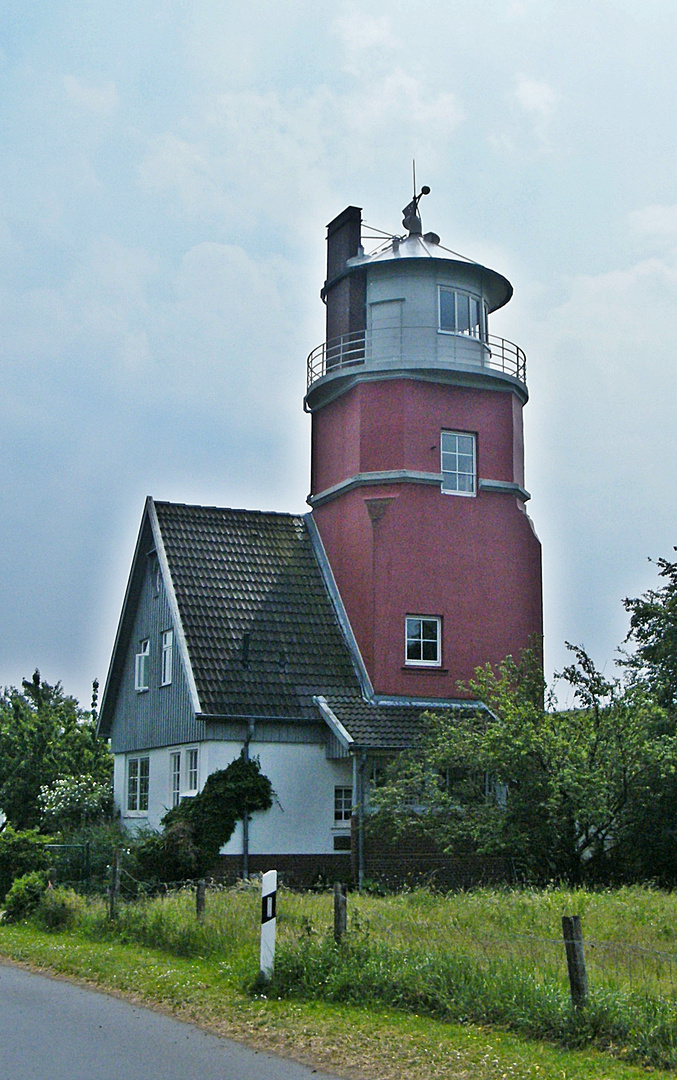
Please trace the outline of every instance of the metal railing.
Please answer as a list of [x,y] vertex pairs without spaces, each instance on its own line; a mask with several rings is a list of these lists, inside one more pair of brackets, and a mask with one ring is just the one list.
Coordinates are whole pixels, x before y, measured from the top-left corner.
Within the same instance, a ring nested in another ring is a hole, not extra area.
[[491,335],[481,339],[469,335],[441,333],[433,326],[413,327],[381,328],[374,330],[360,330],[331,339],[312,350],[307,359],[307,388],[325,375],[336,374],[361,365],[377,367],[401,363],[415,367],[433,366],[475,370],[490,369],[511,376],[526,385],[526,355],[520,347],[505,339]]

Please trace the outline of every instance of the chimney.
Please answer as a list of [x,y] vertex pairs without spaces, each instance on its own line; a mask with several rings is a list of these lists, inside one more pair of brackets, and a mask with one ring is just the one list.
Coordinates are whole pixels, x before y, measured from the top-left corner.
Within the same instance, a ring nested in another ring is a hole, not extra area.
[[327,225],[327,278],[322,293],[326,306],[326,341],[346,334],[364,330],[366,325],[365,310],[366,297],[364,272],[357,268],[352,269],[347,266],[347,261],[361,253],[361,208],[349,206]]

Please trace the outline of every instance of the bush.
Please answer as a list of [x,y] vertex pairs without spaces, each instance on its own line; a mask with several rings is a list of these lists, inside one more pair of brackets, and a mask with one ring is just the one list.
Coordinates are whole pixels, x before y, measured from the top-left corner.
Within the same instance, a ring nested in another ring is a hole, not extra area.
[[2,920],[7,923],[15,923],[27,918],[38,906],[44,893],[47,889],[47,874],[37,871],[33,871],[16,879],[12,885],[5,899],[5,908]]
[[74,890],[62,887],[46,888],[33,911],[33,918],[39,927],[48,931],[58,931],[72,926],[84,910],[84,901]]
[[99,823],[111,818],[113,811],[113,797],[111,783],[99,781],[88,772],[77,776],[60,777],[50,784],[41,786],[38,801],[46,827],[55,830],[71,829],[90,824]]
[[0,902],[3,900],[15,879],[31,872],[46,870],[49,864],[49,855],[44,846],[50,841],[49,837],[39,834],[37,829],[17,831],[9,824],[0,833]]

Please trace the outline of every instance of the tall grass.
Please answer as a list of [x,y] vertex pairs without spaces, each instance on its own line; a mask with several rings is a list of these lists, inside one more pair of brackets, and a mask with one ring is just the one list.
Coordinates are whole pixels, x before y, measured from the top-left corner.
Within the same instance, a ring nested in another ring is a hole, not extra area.
[[[552,888],[547,890],[484,890],[441,897],[422,890],[385,898],[349,896],[349,932],[338,947],[329,933],[332,922],[332,894],[294,894],[282,889],[278,897],[278,945],[274,976],[266,992],[271,995],[393,1007],[442,1019],[493,1024],[570,1046],[595,1045],[654,1066],[677,1068],[677,896],[656,890],[631,888],[595,893]],[[194,894],[187,890],[164,897],[120,904],[118,919],[110,924],[103,901],[89,901],[77,914],[79,930],[92,938],[112,937],[127,943],[138,943],[184,957],[220,958],[220,969],[239,983],[252,983],[258,968],[260,893],[254,885],[208,892],[206,915],[196,920]],[[579,914],[583,923],[590,985],[588,1005],[577,1012],[571,1007],[561,931],[561,914]]]

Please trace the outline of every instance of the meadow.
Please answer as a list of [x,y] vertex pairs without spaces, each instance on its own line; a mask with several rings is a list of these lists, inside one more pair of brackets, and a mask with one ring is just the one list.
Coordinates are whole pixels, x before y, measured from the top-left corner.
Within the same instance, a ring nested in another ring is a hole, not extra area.
[[[298,894],[282,889],[278,895],[278,943],[274,976],[267,986],[257,982],[260,894],[253,884],[234,888],[208,890],[206,916],[196,920],[194,892],[186,889],[165,896],[120,903],[117,920],[109,922],[104,899],[71,898],[72,929],[90,940],[137,944],[177,957],[216,961],[220,978],[258,998],[393,1008],[405,1014],[448,1022],[488,1025],[569,1047],[596,1047],[626,1060],[660,1068],[677,1069],[677,895],[640,887],[597,892],[556,888],[541,890],[484,890],[441,896],[422,890],[385,897],[348,895],[348,933],[338,946],[333,939],[333,894]],[[578,914],[583,924],[590,990],[586,1007],[576,1011],[571,1005],[561,928],[562,914]]]

